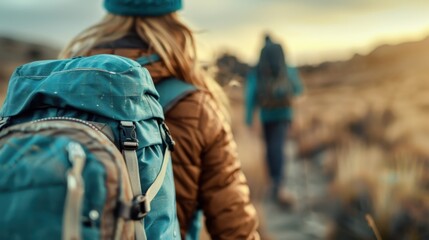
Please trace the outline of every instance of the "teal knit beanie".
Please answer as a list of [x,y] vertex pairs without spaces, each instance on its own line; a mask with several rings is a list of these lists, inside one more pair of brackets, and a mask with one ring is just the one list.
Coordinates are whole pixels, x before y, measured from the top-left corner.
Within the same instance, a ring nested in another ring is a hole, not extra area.
[[132,16],[157,16],[164,15],[169,13],[174,12],[182,8],[182,0],[104,0],[104,6],[107,11],[111,13],[119,15]]

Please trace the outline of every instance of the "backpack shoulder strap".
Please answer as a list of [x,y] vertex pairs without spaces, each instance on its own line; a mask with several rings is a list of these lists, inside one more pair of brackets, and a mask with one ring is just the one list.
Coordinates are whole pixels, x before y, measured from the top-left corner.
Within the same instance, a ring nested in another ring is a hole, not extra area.
[[151,54],[151,55],[140,57],[134,60],[136,61],[142,66],[144,66],[154,62],[160,61],[162,59],[158,56],[160,55],[155,54]]
[[171,108],[175,106],[180,100],[199,89],[193,85],[178,79],[172,78],[170,79],[166,79],[154,85],[156,89],[160,95],[159,101],[163,109],[164,113],[168,112]]
[[[188,95],[198,90],[195,86],[182,80],[174,78],[168,78],[170,79],[165,79],[155,84],[155,87],[158,92],[160,96],[159,101],[163,109],[164,113],[168,112],[172,107],[182,99]],[[144,66],[161,60],[158,54],[152,54],[150,55],[141,57],[136,59],[139,64],[144,67]]]

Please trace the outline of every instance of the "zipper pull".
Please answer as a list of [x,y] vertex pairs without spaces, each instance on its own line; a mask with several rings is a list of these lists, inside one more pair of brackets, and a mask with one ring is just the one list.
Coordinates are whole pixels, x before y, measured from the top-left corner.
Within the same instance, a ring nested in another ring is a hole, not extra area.
[[86,159],[86,155],[81,145],[75,142],[71,142],[67,145],[67,149],[69,157],[69,161],[71,162],[72,166],[72,170],[75,174],[79,174],[82,172],[84,164]]
[[67,145],[66,149],[68,152],[68,157],[70,162],[72,166],[67,173],[67,192],[66,196],[63,220],[63,239],[81,239],[81,219],[82,203],[84,191],[84,184],[82,178],[82,172],[86,159],[86,155],[81,145],[75,142],[71,142]]

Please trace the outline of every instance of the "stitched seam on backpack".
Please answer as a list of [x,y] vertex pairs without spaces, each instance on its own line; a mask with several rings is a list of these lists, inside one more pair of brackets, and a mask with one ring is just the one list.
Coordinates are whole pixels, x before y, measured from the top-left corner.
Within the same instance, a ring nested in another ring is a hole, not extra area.
[[51,72],[51,74],[47,75],[22,75],[18,74],[18,77],[21,78],[45,78],[54,75],[58,74],[71,72],[78,71],[96,71],[111,74],[125,74],[132,71],[132,70],[142,68],[139,66],[134,66],[136,67],[132,67],[124,71],[120,72],[115,72],[97,68],[79,68],[66,70],[60,71]]

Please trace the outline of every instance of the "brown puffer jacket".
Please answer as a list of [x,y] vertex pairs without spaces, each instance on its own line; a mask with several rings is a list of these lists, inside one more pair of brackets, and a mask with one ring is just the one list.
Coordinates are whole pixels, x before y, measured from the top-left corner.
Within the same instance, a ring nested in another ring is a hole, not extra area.
[[[202,209],[205,217],[206,227],[212,239],[260,239],[257,231],[258,221],[255,209],[250,201],[249,192],[245,176],[243,175],[237,153],[237,147],[229,124],[223,117],[211,96],[206,91],[197,91],[187,96],[177,103],[166,115],[166,122],[176,143],[175,150],[172,155],[177,202],[177,209],[182,239],[186,235],[197,209]],[[148,54],[141,50],[127,49],[94,49],[90,54],[108,53],[115,54],[135,59]],[[146,66],[155,82],[170,76],[161,62]]]

